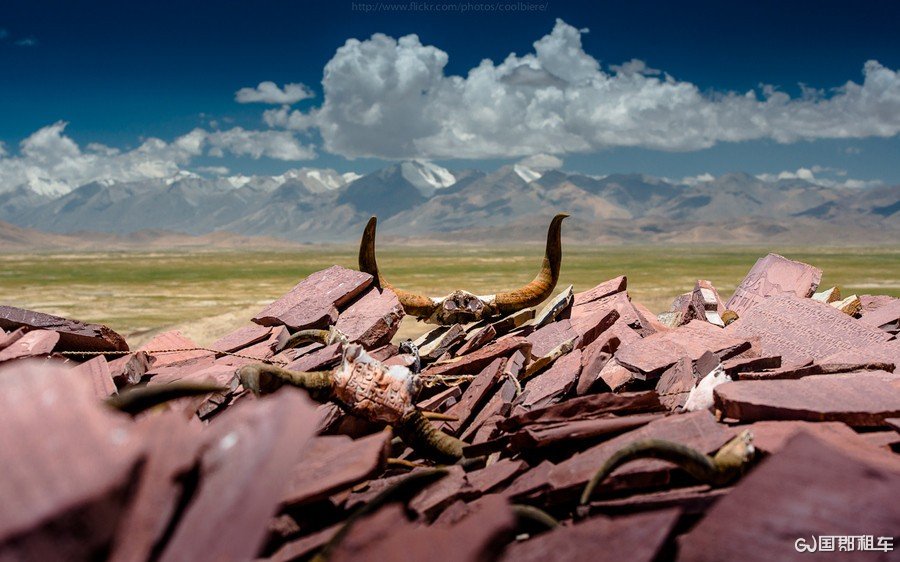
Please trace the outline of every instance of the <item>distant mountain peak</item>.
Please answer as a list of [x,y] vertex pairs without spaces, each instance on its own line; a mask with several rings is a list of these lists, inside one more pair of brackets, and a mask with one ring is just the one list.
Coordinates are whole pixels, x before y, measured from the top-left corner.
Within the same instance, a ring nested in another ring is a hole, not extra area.
[[418,190],[424,197],[430,197],[438,190],[446,188],[455,184],[457,180],[453,173],[445,168],[424,160],[414,160],[410,161],[405,161],[399,164],[401,176]]

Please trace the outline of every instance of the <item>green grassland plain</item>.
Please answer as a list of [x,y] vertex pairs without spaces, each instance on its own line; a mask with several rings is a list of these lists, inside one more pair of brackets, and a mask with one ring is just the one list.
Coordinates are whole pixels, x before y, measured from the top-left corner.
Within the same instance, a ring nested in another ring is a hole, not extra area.
[[[133,345],[168,327],[180,328],[204,345],[247,322],[253,314],[312,272],[335,264],[356,268],[356,248],[343,247],[302,247],[295,251],[204,251],[14,254],[0,254],[0,304],[7,304],[91,322],[104,323],[123,334]],[[666,311],[675,295],[691,290],[697,279],[709,279],[726,299],[757,259],[770,251],[820,267],[824,272],[821,287],[840,286],[843,293],[900,295],[900,247],[814,248],[687,247],[600,247],[566,246],[559,288],[572,284],[578,292],[621,274],[627,275],[629,295],[655,312]],[[542,246],[499,247],[442,245],[433,247],[380,247],[378,258],[383,274],[398,287],[433,295],[442,295],[457,287],[482,294],[512,288],[530,281],[541,263]],[[413,322],[406,322],[402,333],[409,336],[423,330]]]

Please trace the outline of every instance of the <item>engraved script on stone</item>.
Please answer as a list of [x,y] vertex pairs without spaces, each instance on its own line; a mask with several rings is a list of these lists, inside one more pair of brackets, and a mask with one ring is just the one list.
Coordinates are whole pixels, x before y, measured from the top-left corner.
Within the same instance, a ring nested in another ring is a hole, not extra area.
[[822,271],[810,265],[788,259],[776,254],[770,254],[759,259],[736,289],[733,295],[726,304],[726,308],[734,311],[741,316],[760,302],[768,297],[786,294],[790,294],[799,297],[811,297],[817,288],[821,279]]
[[724,330],[730,335],[744,337],[759,337],[762,355],[781,355],[783,365],[796,365],[823,358],[838,352],[884,342],[891,338],[890,334],[867,325],[821,302],[787,295],[765,299]]

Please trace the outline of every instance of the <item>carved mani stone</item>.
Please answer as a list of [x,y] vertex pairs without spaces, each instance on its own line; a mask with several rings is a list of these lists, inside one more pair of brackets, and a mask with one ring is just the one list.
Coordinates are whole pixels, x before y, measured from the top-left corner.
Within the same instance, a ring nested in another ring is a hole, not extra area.
[[819,269],[804,263],[790,260],[777,254],[770,254],[759,259],[736,289],[733,295],[726,304],[727,309],[735,311],[739,316],[743,316],[749,310],[768,297],[785,294],[790,294],[799,297],[811,297],[817,289],[823,272]]

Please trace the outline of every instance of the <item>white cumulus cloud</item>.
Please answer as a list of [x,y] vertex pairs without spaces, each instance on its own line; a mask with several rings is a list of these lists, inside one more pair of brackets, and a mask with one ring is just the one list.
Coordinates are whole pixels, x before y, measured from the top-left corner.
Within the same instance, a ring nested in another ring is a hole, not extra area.
[[239,103],[257,103],[280,104],[290,105],[298,102],[302,100],[314,97],[314,94],[308,87],[301,83],[287,83],[283,88],[279,88],[278,85],[270,81],[263,81],[256,88],[245,87],[238,90],[235,95],[235,100]]
[[849,81],[826,92],[805,88],[803,95],[795,98],[768,86],[761,91],[703,93],[694,83],[679,80],[636,59],[606,69],[581,47],[584,32],[558,19],[551,32],[534,43],[534,52],[520,56],[511,54],[498,64],[486,59],[460,77],[444,72],[450,55],[436,47],[423,44],[415,34],[396,39],[379,33],[366,40],[351,39],[338,49],[323,71],[323,103],[306,112],[283,107],[266,112],[264,118],[268,126],[296,130],[318,129],[327,151],[349,157],[414,158],[473,158],[522,157],[540,153],[555,154],[594,152],[613,147],[638,147],[670,151],[692,151],[710,147],[718,143],[765,139],[786,143],[805,139],[889,137],[900,133],[900,73],[871,60],[863,65],[863,83]]
[[227,153],[255,158],[266,157],[284,160],[302,160],[314,158],[316,154],[312,148],[302,144],[291,132],[270,130],[252,131],[237,127],[229,130],[211,132],[198,128],[169,142],[156,138],[147,138],[136,148],[125,151],[97,143],[91,143],[82,148],[70,137],[65,134],[66,122],[60,121],[36,131],[19,143],[19,153],[14,155],[0,146],[0,192],[24,185],[38,192],[50,195],[59,195],[81,185],[95,181],[131,181],[172,177],[188,166],[193,159],[206,153],[217,157]]

